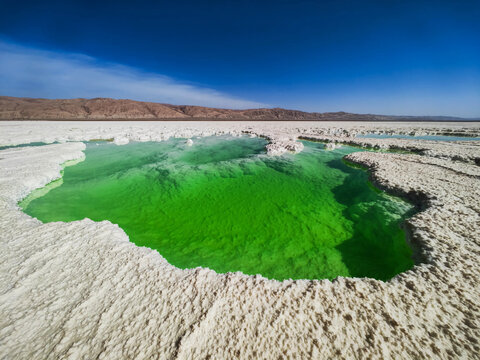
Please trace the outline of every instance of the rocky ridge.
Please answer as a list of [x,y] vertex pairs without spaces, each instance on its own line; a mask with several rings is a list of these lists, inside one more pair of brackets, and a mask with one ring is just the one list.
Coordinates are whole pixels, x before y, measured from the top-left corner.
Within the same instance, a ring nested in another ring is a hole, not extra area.
[[346,121],[350,120],[361,121],[381,121],[416,120],[421,121],[442,120],[462,120],[458,118],[438,117],[420,117],[394,116],[367,114],[357,114],[342,112],[313,113],[279,108],[270,108],[237,110],[185,105],[176,105],[148,102],[144,102],[125,99],[96,98],[90,99],[43,99],[0,96],[0,120],[156,120],[167,119],[171,120],[194,119],[245,120],[315,120]]

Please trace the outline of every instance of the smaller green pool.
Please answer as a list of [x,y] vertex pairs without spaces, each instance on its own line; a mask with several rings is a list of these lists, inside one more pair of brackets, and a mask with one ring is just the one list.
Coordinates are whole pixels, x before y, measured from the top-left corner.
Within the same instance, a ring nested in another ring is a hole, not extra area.
[[386,280],[412,267],[411,251],[405,240],[405,234],[399,224],[414,211],[410,204],[379,191],[369,184],[366,171],[349,166],[342,160],[345,155],[360,149],[345,147],[326,152],[323,144],[306,142],[304,151],[295,155],[289,154],[279,157],[270,157],[265,154],[265,140],[256,138],[222,136],[194,139],[193,146],[187,147],[184,140],[176,139],[162,142],[136,143],[120,146],[108,143],[87,143],[85,161],[65,168],[62,178],[34,192],[20,203],[25,212],[45,222],[79,220],[87,217],[96,221],[108,220],[119,225],[136,245],[154,248],[172,264],[180,268],[207,267],[221,273],[239,271],[248,274],[260,274],[271,279],[332,279],[339,276],[369,277]]
[[369,138],[386,139],[390,139],[394,138],[399,139],[425,140],[446,141],[480,141],[479,137],[458,136],[448,135],[420,135],[412,136],[414,135],[392,134],[376,134],[371,133],[363,135],[358,135],[355,137],[362,138]]

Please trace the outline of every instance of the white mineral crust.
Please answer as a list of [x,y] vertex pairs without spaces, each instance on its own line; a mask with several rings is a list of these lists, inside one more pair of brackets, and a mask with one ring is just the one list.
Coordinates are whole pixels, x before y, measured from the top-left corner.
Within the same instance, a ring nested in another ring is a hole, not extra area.
[[[418,359],[479,358],[480,350],[480,175],[478,143],[352,138],[351,134],[375,130],[432,133],[449,131],[478,134],[479,129],[471,124],[306,123],[230,122],[120,123],[104,122],[0,122],[0,146],[37,142],[70,141],[64,144],[4,149],[0,154],[0,359],[259,359],[300,358],[324,359],[335,358]],[[339,278],[333,281],[319,280],[276,281],[237,273],[221,274],[202,268],[181,270],[171,265],[156,251],[134,245],[120,228],[108,221],[94,222],[88,219],[67,223],[59,222],[43,224],[22,212],[16,203],[29,193],[60,177],[61,163],[83,157],[85,145],[74,141],[103,138],[159,141],[173,137],[203,136],[243,131],[270,139],[271,143],[304,136],[319,141],[329,141],[413,151],[419,154],[359,152],[348,155],[348,160],[369,167],[373,181],[380,187],[417,203],[423,210],[405,222],[419,265],[387,282],[364,278]]]
[[325,149],[328,150],[333,150],[339,147],[340,147],[340,146],[333,142],[329,142],[325,145]]
[[[115,137],[113,141],[116,145],[125,145],[129,143],[129,139],[126,137]],[[141,141],[144,139],[141,137],[140,136],[139,141]]]

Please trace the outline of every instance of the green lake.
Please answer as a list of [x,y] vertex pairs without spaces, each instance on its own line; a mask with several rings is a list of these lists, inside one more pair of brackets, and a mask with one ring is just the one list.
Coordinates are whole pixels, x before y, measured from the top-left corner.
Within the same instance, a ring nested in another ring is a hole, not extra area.
[[405,218],[413,213],[413,206],[400,199],[386,195],[369,184],[367,171],[349,166],[341,158],[360,149],[345,146],[329,152],[322,143],[304,142],[304,152],[276,157],[266,156],[264,139],[257,138],[221,136],[193,139],[193,146],[187,147],[184,139],[142,143],[135,142],[120,146],[105,142],[87,142],[86,159],[82,162],[65,167],[62,178],[31,194],[19,204],[26,213],[44,222],[81,220],[87,218],[97,221],[108,220],[119,225],[136,245],[155,249],[172,264],[180,268],[207,267],[221,273],[240,271],[246,274],[258,274],[271,279],[332,279],[339,276],[366,277],[387,280],[413,266],[412,254],[400,225]]

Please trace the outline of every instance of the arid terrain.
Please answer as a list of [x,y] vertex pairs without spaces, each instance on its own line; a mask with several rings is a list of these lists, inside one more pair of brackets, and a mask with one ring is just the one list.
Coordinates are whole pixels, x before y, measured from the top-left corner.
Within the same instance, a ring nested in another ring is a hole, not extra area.
[[270,108],[239,110],[224,109],[185,105],[175,105],[127,100],[118,100],[107,98],[81,99],[40,99],[0,96],[0,120],[156,120],[160,119],[179,120],[195,119],[200,120],[213,119],[224,120],[298,120],[337,121],[435,121],[461,120],[460,118],[448,117],[417,117],[362,114],[357,114],[342,112],[313,113],[279,108]]
[[[480,352],[480,270],[478,263],[480,250],[480,141],[438,141],[411,139],[373,139],[354,137],[363,133],[444,134],[480,136],[479,123],[421,123],[295,122],[213,122],[189,121],[167,122],[56,122],[0,121],[0,146],[7,147],[0,151],[0,359],[128,358],[147,359],[255,359],[278,358],[474,359]],[[108,139],[119,145],[134,141],[161,141],[173,137],[192,139],[195,147],[195,137],[221,134],[261,136],[268,140],[267,151],[273,156],[302,150],[299,139],[321,141],[332,147],[348,144],[397,152],[358,152],[348,155],[348,160],[367,167],[374,184],[387,192],[406,198],[418,207],[419,212],[405,222],[409,243],[414,250],[416,266],[386,282],[367,278],[338,278],[334,280],[294,280],[279,281],[236,273],[219,274],[204,268],[182,270],[171,265],[156,251],[134,245],[122,229],[108,221],[97,222],[87,219],[66,223],[58,222],[44,224],[21,211],[17,203],[32,191],[61,176],[62,162],[84,158],[85,140]],[[33,142],[56,143],[42,146],[8,147]],[[163,104],[159,111],[178,111]]]

